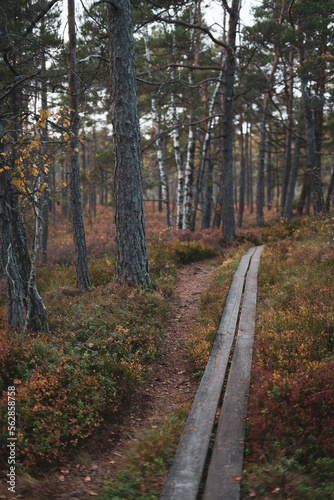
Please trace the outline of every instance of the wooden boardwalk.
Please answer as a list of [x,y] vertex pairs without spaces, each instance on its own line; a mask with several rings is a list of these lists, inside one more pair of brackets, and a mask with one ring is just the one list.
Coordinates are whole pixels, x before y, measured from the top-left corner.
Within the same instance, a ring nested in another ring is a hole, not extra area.
[[[243,257],[233,279],[227,299],[215,342],[212,349],[209,360],[191,410],[163,491],[161,500],[194,500],[198,498],[200,486],[207,463],[208,451],[218,409],[221,403],[224,383],[231,354],[232,360],[227,380],[218,427],[204,490],[204,500],[224,499],[229,500],[239,499],[244,447],[245,430],[252,357],[252,348],[255,325],[258,269],[263,246],[248,250]],[[231,349],[236,335],[235,350]]]

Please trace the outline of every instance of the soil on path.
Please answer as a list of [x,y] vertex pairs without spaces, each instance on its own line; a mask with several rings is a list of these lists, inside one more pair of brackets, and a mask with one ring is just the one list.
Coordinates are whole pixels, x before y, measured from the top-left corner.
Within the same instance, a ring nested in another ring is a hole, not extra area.
[[215,258],[184,266],[178,272],[176,295],[173,313],[165,328],[161,352],[155,363],[150,376],[134,395],[127,417],[117,426],[105,423],[99,430],[82,448],[79,453],[37,479],[27,475],[17,479],[16,494],[9,493],[5,481],[0,483],[0,499],[52,500],[91,499],[103,493],[104,482],[115,473],[122,454],[122,444],[133,438],[138,431],[158,425],[181,404],[189,402],[195,396],[198,386],[186,344],[189,339],[199,315],[199,298],[209,285],[221,259]]

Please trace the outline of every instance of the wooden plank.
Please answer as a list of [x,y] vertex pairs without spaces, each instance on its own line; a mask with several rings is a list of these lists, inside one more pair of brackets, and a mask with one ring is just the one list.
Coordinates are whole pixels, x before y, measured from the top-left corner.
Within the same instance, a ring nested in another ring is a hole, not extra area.
[[229,292],[216,338],[210,356],[209,360],[191,410],[172,465],[167,478],[161,499],[166,500],[196,500],[206,461],[211,435],[215,421],[215,417],[222,390],[231,349],[235,333],[245,277],[251,257],[256,249],[250,249],[242,258],[237,271],[234,276]]
[[257,278],[261,254],[264,246],[257,248],[252,260],[247,276],[237,339],[229,375],[220,418],[204,492],[204,500],[216,500],[220,499],[231,500],[240,500],[240,483],[242,471],[244,448],[245,431],[251,370],[252,356],[252,349],[255,327],[257,284]]

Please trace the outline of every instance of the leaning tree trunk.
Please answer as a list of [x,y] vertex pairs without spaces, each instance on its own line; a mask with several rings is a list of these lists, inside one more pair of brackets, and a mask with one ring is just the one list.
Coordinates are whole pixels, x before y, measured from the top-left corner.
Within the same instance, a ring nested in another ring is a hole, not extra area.
[[110,60],[110,71],[112,87],[111,111],[112,117],[114,152],[115,208],[116,240],[116,280],[145,286],[150,284],[146,241],[145,234],[145,220],[143,204],[142,177],[140,155],[140,138],[136,81],[135,55],[130,0],[115,0],[107,4],[108,14],[108,29]]
[[[156,100],[152,94],[151,101],[153,124],[153,129],[156,136],[155,145],[157,154],[159,171],[160,181],[162,189],[162,194],[166,209],[167,219],[167,224],[169,227],[173,227],[172,212],[171,214],[170,202],[169,189],[168,176],[163,157],[162,145],[161,142],[159,124],[159,118]],[[152,81],[152,70],[151,55],[149,43],[148,32],[147,25],[144,29],[143,33],[146,51],[146,55],[148,63],[148,72],[150,81]]]
[[222,81],[222,92],[223,96],[222,103],[222,172],[219,193],[219,203],[221,207],[223,237],[229,242],[233,242],[235,238],[235,226],[234,211],[233,188],[233,131],[234,109],[234,101],[235,97],[234,90],[235,70],[236,66],[235,55],[235,47],[237,26],[239,21],[240,0],[233,0],[232,5],[229,9],[228,49],[226,51],[224,69],[224,77]]
[[[6,170],[0,172],[0,246],[1,266],[5,275],[7,288],[7,315],[8,327],[15,330],[21,330],[25,324],[24,315],[24,293],[22,281],[19,271],[17,259],[15,251],[12,230],[12,214],[11,199],[9,185],[11,181],[10,173]],[[3,128],[0,122],[0,135],[3,139]],[[0,162],[0,167],[2,167],[3,161],[1,155]],[[1,153],[3,150],[0,145]]]
[[[40,332],[48,331],[48,325],[45,307],[37,290],[35,269],[30,258],[25,231],[21,218],[21,214],[18,199],[18,194],[12,182],[10,170],[4,169],[0,174],[0,247],[2,267],[6,277],[7,289],[7,307],[8,325],[11,329]],[[3,126],[0,122],[1,152],[4,152]],[[1,155],[0,169],[3,161]]]
[[71,155],[70,162],[70,176],[71,210],[76,261],[76,270],[78,287],[84,289],[88,289],[91,285],[88,263],[85,235],[82,210],[80,180],[79,159],[79,118],[78,95],[78,89],[76,71],[76,42],[75,19],[75,0],[68,0],[68,22],[69,44],[68,62],[69,72],[69,90],[70,112],[70,151]]

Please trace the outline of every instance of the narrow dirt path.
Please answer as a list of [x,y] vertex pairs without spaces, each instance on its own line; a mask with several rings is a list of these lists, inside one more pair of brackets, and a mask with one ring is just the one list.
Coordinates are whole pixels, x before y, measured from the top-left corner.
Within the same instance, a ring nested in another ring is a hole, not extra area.
[[85,445],[79,453],[42,477],[35,479],[27,475],[17,480],[16,495],[9,494],[5,482],[0,483],[0,499],[52,500],[91,499],[103,493],[103,481],[107,480],[116,471],[121,455],[121,445],[133,437],[138,430],[149,428],[153,425],[157,425],[179,405],[192,400],[196,393],[198,386],[185,342],[187,342],[199,315],[199,298],[209,285],[221,259],[215,258],[184,266],[179,270],[173,314],[166,326],[161,351],[151,375],[134,395],[128,417],[119,426],[103,424],[98,432]]

